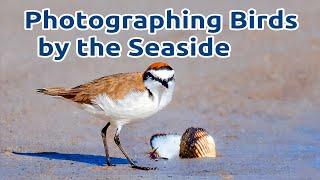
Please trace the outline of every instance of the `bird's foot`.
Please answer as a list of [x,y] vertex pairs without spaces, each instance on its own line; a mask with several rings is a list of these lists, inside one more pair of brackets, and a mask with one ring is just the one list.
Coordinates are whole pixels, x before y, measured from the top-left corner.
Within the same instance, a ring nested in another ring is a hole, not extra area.
[[116,165],[111,163],[111,160],[107,160],[106,162],[107,166],[116,166]]
[[154,167],[146,167],[134,165],[130,166],[135,169],[144,170],[155,170],[158,168]]
[[109,163],[111,164],[107,163],[107,166],[116,166],[116,164],[115,164]]

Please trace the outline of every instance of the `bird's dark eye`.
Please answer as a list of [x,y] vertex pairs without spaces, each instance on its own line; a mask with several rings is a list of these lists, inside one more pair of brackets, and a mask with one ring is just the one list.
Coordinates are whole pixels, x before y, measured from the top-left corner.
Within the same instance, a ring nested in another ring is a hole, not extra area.
[[143,76],[143,80],[152,79],[153,80],[154,79],[153,75],[149,72],[145,73]]
[[154,79],[154,77],[150,74],[148,72],[147,79],[155,80]]

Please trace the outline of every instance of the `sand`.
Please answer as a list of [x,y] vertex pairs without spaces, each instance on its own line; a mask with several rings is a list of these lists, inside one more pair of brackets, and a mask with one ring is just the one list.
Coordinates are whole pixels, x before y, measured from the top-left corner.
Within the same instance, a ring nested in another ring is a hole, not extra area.
[[[84,2],[36,1],[3,1],[1,6],[0,51],[0,171],[1,179],[68,179],[72,178],[85,179],[218,179],[320,179],[320,126],[319,122],[320,108],[320,35],[318,19],[320,15],[320,4],[317,0],[305,2],[297,1],[275,1],[236,3],[204,1],[193,3],[189,2],[109,1]],[[41,31],[38,27],[31,31],[23,31],[23,10],[28,9],[40,9],[50,6],[52,12],[58,14],[70,12],[81,9],[89,13],[163,13],[165,8],[170,7],[179,9],[187,7],[193,12],[227,14],[230,9],[246,9],[253,7],[264,13],[274,13],[276,8],[283,7],[289,12],[299,14],[300,29],[292,32],[250,31],[233,32],[226,29],[217,36],[217,40],[227,40],[232,46],[231,56],[228,60],[212,59],[169,59],[165,60],[176,70],[177,85],[172,103],[164,110],[140,123],[128,125],[121,131],[121,139],[124,147],[139,164],[157,167],[157,170],[148,172],[131,169],[113,141],[114,128],[108,132],[111,157],[116,166],[110,168],[104,166],[104,153],[100,132],[105,122],[90,115],[65,101],[37,94],[34,89],[51,86],[71,87],[105,75],[121,72],[143,71],[150,63],[164,59],[129,59],[124,56],[116,60],[102,59],[79,59],[73,48],[62,63],[55,63],[48,59],[41,59],[36,56],[36,36],[46,35],[48,40],[68,40],[75,41],[76,37],[97,35],[101,41],[117,40],[124,44],[131,36],[139,36],[158,41],[169,40],[175,41],[187,39],[192,35],[197,35],[201,39],[205,39],[205,32],[169,32],[161,31],[157,36],[146,36],[145,32],[126,31],[114,36],[106,36],[103,32],[53,31]],[[219,158],[183,160],[179,159],[154,161],[149,159],[147,153],[150,149],[149,138],[156,133],[182,133],[190,126],[205,128],[215,139]]]

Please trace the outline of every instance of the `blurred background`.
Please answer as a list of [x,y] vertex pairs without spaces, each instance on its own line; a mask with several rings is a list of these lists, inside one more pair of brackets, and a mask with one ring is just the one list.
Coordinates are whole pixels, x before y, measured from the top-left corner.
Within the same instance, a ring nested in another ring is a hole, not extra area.
[[[3,0],[0,13],[1,26],[0,31],[0,151],[0,174],[6,179],[31,176],[39,178],[68,178],[72,177],[85,178],[159,178],[183,177],[196,178],[220,177],[225,178],[241,177],[246,178],[303,178],[319,178],[320,162],[320,125],[319,121],[320,109],[320,33],[319,29],[320,3],[314,0],[304,2],[296,0],[288,1],[247,1],[243,2],[211,1],[142,1],[31,1]],[[120,59],[81,59],[75,55],[75,38],[96,35],[101,42],[116,40],[122,44],[125,53],[127,40],[134,36],[139,36],[149,40],[163,41],[168,40],[175,41],[186,40],[194,34],[201,40],[206,39],[205,31],[160,31],[154,36],[150,36],[144,31],[123,31],[116,35],[108,36],[102,31],[42,31],[38,25],[32,31],[24,31],[23,26],[23,10],[49,8],[56,15],[82,10],[89,14],[97,13],[105,15],[115,13],[123,14],[154,13],[164,14],[164,9],[173,7],[177,13],[184,8],[190,9],[191,13],[201,13],[205,15],[215,13],[224,15],[224,30],[214,38],[229,42],[232,47],[231,57],[227,59],[149,59],[145,57],[138,59],[128,59],[124,53]],[[154,61],[166,61],[175,69],[177,83],[173,101],[166,109],[143,122],[126,126],[121,135],[123,146],[133,158],[143,165],[158,166],[158,171],[146,172],[129,169],[129,165],[120,165],[125,161],[113,142],[114,130],[108,131],[111,156],[118,158],[119,166],[108,170],[102,167],[104,153],[100,135],[100,131],[105,122],[90,115],[67,102],[36,94],[35,89],[45,87],[72,87],[99,77],[120,72],[129,72],[142,71]],[[217,159],[156,161],[149,160],[147,153],[150,149],[149,138],[156,133],[182,133],[190,126],[205,128],[215,139],[219,155]],[[295,13],[299,15],[300,28],[295,31],[229,31],[227,18],[229,10],[234,9],[246,10],[254,7],[258,13],[273,14],[277,8],[285,8],[287,13]],[[36,54],[36,37],[45,34],[48,41],[61,40],[70,40],[73,44],[65,60],[57,64],[48,59],[39,59]],[[18,155],[11,152],[28,153]]]

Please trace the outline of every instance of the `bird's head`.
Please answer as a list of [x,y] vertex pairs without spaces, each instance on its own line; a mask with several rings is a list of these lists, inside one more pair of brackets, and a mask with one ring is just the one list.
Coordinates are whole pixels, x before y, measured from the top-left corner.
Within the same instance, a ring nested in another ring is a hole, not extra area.
[[175,73],[172,67],[171,67],[167,64],[163,62],[157,62],[150,65],[143,74],[143,78],[145,86],[150,89],[154,89],[154,88],[158,89],[159,87],[163,87],[167,89],[169,88],[173,88],[175,79],[174,78],[174,73]]

